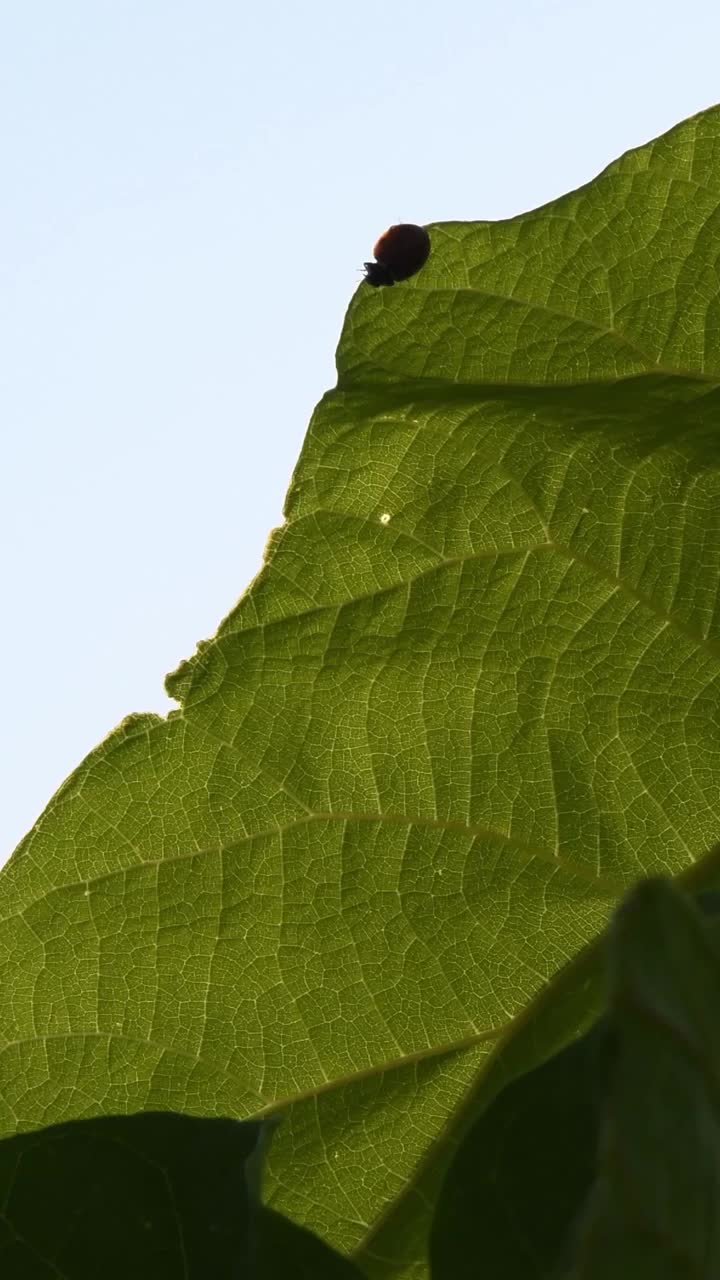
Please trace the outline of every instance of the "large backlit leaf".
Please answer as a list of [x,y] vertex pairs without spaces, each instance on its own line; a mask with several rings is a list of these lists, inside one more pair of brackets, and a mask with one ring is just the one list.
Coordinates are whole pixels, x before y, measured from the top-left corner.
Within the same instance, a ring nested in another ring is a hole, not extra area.
[[270,1203],[349,1254],[371,1275],[425,1275],[427,1233],[438,1185],[459,1135],[500,1084],[560,1046],[598,1007],[592,944],[625,888],[644,873],[707,875],[702,856],[720,832],[720,476],[720,112],[713,109],[619,160],[584,189],[504,224],[447,223],[431,228],[433,255],[418,276],[391,289],[358,288],[338,351],[339,385],[317,407],[263,571],[211,640],[168,681],[180,708],[168,718],[133,716],[94,751],[52,801],[0,877],[0,1129],[5,1134],[83,1116],[152,1107],[249,1119],[277,1109],[286,1113],[270,1154]]

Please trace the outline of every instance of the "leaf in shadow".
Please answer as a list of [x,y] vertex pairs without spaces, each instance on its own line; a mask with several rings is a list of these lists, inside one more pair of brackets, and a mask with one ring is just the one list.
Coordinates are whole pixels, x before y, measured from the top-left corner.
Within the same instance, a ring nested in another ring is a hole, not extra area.
[[633,889],[617,913],[609,936],[610,1016],[617,1039],[599,1150],[598,1175],[575,1242],[575,1259],[566,1280],[604,1280],[626,1275],[636,1280],[714,1280],[720,1273],[720,959],[716,922],[706,923],[695,906],[666,881],[653,878]]
[[479,1280],[533,1280],[546,1276],[563,1252],[568,1226],[582,1205],[593,1178],[603,1081],[607,1072],[608,1036],[602,1023],[546,1063],[510,1084],[475,1124],[462,1143],[444,1184],[434,1220],[430,1248],[433,1280]]
[[245,1178],[245,1161],[255,1148],[262,1125],[225,1119],[202,1119],[171,1113],[148,1113],[122,1117],[104,1117],[59,1125],[0,1142],[0,1274],[6,1280],[56,1280],[60,1276],[73,1280],[143,1280],[234,1280],[248,1273],[241,1262],[246,1255],[251,1202]]

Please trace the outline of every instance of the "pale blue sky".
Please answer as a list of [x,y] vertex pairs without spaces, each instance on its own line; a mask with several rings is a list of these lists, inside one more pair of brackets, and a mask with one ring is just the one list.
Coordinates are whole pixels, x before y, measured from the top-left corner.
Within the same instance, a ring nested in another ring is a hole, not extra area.
[[162,677],[217,627],[258,569],[268,531],[277,521],[313,405],[334,381],[334,352],[344,312],[375,239],[393,221],[500,218],[536,206],[588,180],[616,156],[720,99],[720,11],[715,0],[567,0],[363,2],[267,0],[259,6],[227,0],[7,0],[0,4],[0,285],[1,537],[6,610],[0,643],[4,686],[1,749],[0,861],[28,828],[69,771],[126,713],[169,708]]

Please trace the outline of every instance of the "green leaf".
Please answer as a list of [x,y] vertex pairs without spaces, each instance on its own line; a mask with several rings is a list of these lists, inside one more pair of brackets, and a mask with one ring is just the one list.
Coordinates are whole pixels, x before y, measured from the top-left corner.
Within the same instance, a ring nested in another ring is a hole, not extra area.
[[499,1280],[548,1280],[566,1254],[569,1228],[581,1211],[594,1180],[601,1105],[605,1095],[608,1056],[604,1023],[599,1025],[538,1068],[513,1081],[483,1113],[462,1142],[443,1185],[433,1223],[431,1238],[432,1280],[477,1280],[481,1276]]
[[340,1255],[315,1235],[270,1209],[263,1208],[259,1216],[258,1245],[254,1259],[253,1280],[344,1280],[362,1280],[362,1273],[347,1259]]
[[713,1280],[720,1272],[720,954],[716,931],[706,925],[697,910],[667,883],[656,879],[638,887],[619,911],[611,935],[610,1019],[616,1043],[610,1096],[600,1146],[598,1175],[577,1243],[571,1280],[611,1280],[623,1274],[641,1280]]
[[257,1143],[259,1124],[158,1113],[70,1122],[0,1142],[0,1274],[8,1280],[129,1280],[236,1280],[249,1275],[252,1205],[245,1184],[245,1162]]
[[[513,1081],[478,1119],[461,1142],[439,1196],[431,1233],[432,1280],[473,1280],[482,1275],[497,1280],[557,1280],[567,1259],[571,1227],[581,1215],[596,1178],[600,1126],[607,1103],[611,1073],[621,1038],[623,1012],[620,1008],[618,1025],[604,1016],[588,1032],[538,1067]],[[684,910],[673,926],[663,921],[666,935],[649,939],[642,961],[658,985],[673,980],[662,971],[677,962],[679,935],[685,923]],[[702,966],[696,963],[684,977],[701,992],[711,1018],[718,1009],[718,974],[705,984]],[[699,893],[696,905],[710,918],[708,928],[720,943],[720,893],[714,891]],[[629,1132],[627,1142],[647,1145],[648,1133]],[[652,890],[643,907],[645,918],[657,909]],[[649,1122],[644,1098],[635,1100],[638,1116]],[[655,1046],[651,1044],[647,1072],[653,1070]],[[677,1156],[671,1153],[662,1155],[662,1168]],[[686,1158],[699,1165],[697,1153],[688,1152]],[[683,1128],[688,1124],[673,1113],[674,1119]],[[630,901],[631,916],[637,905],[637,899]],[[618,1258],[616,1275],[622,1274]],[[706,949],[702,940],[700,957]]]
[[338,349],[339,385],[317,406],[286,502],[286,524],[271,537],[263,570],[218,631],[167,683],[180,708],[168,718],[133,716],[99,746],[60,790],[3,872],[0,953],[0,1133],[86,1116],[150,1108],[246,1118],[287,1110],[270,1155],[270,1203],[354,1258],[370,1276],[425,1276],[429,1219],[446,1166],[462,1133],[507,1079],[546,1058],[593,1018],[602,996],[593,944],[622,892],[644,873],[712,877],[704,854],[720,830],[720,655],[717,584],[720,567],[719,391],[720,111],[713,109],[619,160],[584,189],[504,224],[438,224],[428,266],[395,289],[357,289]]
[[100,1273],[105,1280],[306,1280],[359,1280],[361,1272],[317,1237],[261,1204],[260,1182],[271,1124],[198,1118],[170,1113],[146,1113],[72,1122],[0,1141],[0,1274],[10,1280],[96,1280]]

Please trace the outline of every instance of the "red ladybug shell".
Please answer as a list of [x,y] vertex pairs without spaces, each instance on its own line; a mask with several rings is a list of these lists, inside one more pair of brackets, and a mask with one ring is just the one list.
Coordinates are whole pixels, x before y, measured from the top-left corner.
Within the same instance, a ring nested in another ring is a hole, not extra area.
[[417,272],[426,262],[430,252],[430,238],[425,228],[414,224],[394,224],[377,240],[373,252],[377,262],[364,264],[366,273],[365,280],[375,287],[383,285],[392,285],[398,281],[405,280]]

